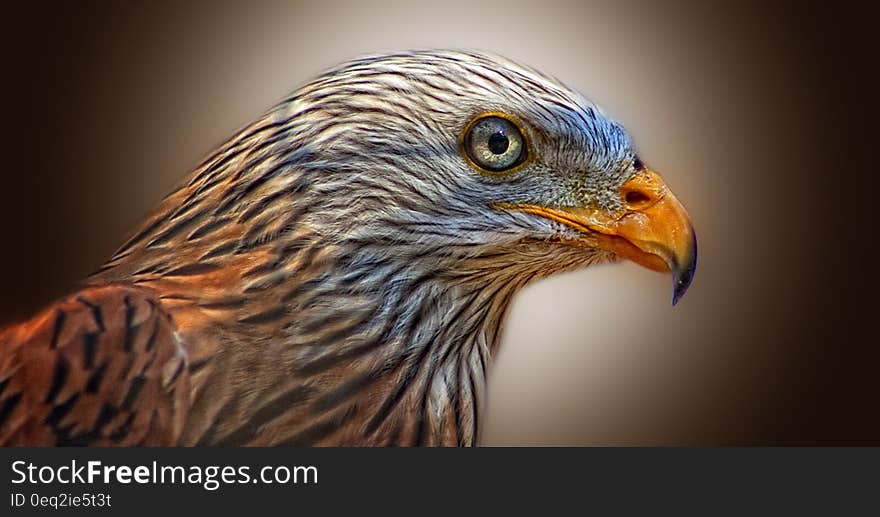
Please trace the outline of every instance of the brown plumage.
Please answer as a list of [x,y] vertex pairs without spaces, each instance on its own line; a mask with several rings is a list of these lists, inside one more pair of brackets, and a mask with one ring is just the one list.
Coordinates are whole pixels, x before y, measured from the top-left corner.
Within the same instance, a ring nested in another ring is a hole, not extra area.
[[367,58],[349,63],[309,83],[212,153],[158,208],[108,262],[75,293],[31,319],[0,333],[0,443],[13,445],[474,445],[477,441],[486,370],[497,345],[505,310],[520,287],[545,275],[623,257],[674,275],[674,301],[686,291],[695,267],[696,245],[686,212],[656,174],[640,162],[625,131],[586,100],[549,77],[498,57],[468,52],[419,52]]
[[57,443],[107,445],[159,445],[171,443],[180,435],[188,405],[189,377],[185,356],[174,334],[173,325],[151,295],[142,289],[117,286],[86,289],[46,310],[29,321],[0,334],[2,392],[0,442],[7,445],[40,445]]

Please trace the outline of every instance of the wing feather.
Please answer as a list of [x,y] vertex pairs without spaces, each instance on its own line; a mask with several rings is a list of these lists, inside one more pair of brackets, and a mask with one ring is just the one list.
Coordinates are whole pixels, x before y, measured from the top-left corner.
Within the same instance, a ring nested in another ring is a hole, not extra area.
[[174,445],[181,433],[189,402],[189,378],[186,355],[170,318],[159,306],[149,291],[128,286],[111,285],[86,289],[49,307],[33,318],[0,332],[0,446],[95,445]]

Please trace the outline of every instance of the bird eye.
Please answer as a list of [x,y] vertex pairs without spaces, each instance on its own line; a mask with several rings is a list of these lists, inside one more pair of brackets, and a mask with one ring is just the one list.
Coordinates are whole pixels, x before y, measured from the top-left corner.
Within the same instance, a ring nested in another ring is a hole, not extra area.
[[510,121],[504,118],[496,116],[488,116],[471,123],[464,138],[464,146],[469,158],[478,166],[489,171],[496,172],[504,171],[523,162],[526,154],[523,135],[518,127]]

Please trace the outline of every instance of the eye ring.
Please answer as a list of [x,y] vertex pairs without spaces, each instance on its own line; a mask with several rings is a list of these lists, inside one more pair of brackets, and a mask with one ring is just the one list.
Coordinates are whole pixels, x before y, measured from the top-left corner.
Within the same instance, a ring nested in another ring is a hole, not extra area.
[[488,175],[508,174],[522,167],[530,157],[530,147],[526,137],[526,133],[518,122],[504,113],[494,112],[486,112],[474,117],[465,127],[460,138],[462,154],[468,163],[481,172]]

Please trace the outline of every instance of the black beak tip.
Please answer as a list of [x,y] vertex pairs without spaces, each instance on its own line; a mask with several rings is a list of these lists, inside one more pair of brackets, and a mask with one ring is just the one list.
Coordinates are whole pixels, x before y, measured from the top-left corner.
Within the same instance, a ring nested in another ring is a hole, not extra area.
[[696,236],[694,236],[690,250],[682,264],[678,264],[673,268],[673,290],[672,305],[675,306],[688,289],[693,279],[697,263],[697,249]]

